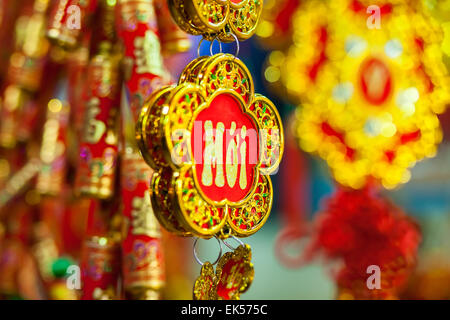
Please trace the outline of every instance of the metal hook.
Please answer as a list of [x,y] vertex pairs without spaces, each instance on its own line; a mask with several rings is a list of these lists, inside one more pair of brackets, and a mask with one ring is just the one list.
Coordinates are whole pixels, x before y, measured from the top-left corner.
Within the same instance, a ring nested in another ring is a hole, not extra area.
[[[199,258],[197,254],[196,248],[198,241],[201,238],[196,238],[194,242],[193,249],[193,253],[195,258],[198,264],[199,263],[202,267],[204,263]],[[211,264],[214,265],[218,262],[222,255],[222,246],[220,241],[216,236],[215,238],[219,244],[219,249],[220,249],[218,258],[215,261],[215,262]]]
[[[222,241],[228,248],[232,250],[236,250],[237,247],[235,248],[231,246],[231,245],[226,242],[226,240],[222,240]],[[231,236],[231,238],[238,242],[240,245],[244,245],[243,241],[242,241],[236,237],[235,236]]]
[[223,51],[222,44],[218,38],[217,37],[216,35],[212,41],[211,40],[210,47],[210,55],[213,56],[213,52],[212,49],[214,41],[217,40],[219,44],[220,49],[220,53],[224,52]]
[[240,45],[239,40],[235,34],[233,33],[230,34],[234,37],[234,38],[236,42],[236,50],[235,57],[239,57],[238,56],[240,52]]
[[197,57],[200,57],[200,50],[202,42],[206,39],[204,39],[203,36],[199,42],[197,50]]

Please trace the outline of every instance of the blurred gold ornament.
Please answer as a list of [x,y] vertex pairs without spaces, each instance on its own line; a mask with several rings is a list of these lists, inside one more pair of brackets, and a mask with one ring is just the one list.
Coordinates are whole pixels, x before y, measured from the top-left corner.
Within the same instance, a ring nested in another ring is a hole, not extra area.
[[[316,153],[327,161],[335,178],[340,184],[358,189],[375,179],[388,189],[410,180],[409,168],[422,158],[434,156],[442,139],[442,133],[436,113],[442,113],[450,100],[450,78],[443,62],[440,47],[442,31],[438,23],[413,10],[405,4],[388,4],[381,15],[381,29],[368,27],[366,11],[354,6],[350,0],[339,0],[331,3],[312,1],[307,3],[297,13],[294,19],[294,43],[278,65],[281,74],[280,78],[293,100],[303,104],[298,109],[298,119],[296,131],[300,145],[305,151]],[[335,12],[332,18],[327,12]]]

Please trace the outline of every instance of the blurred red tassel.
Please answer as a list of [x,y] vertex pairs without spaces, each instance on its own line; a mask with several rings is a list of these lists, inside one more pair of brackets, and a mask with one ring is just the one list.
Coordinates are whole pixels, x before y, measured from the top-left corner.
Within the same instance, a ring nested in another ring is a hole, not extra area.
[[[418,247],[421,240],[421,235],[418,225],[400,209],[387,200],[382,198],[369,188],[359,190],[339,189],[333,197],[329,199],[324,213],[319,217],[317,235],[313,245],[313,252],[322,251],[328,259],[341,259],[343,264],[337,275],[337,283],[339,287],[339,299],[395,299],[400,289],[405,285],[408,278],[415,265]],[[368,271],[368,266],[379,266],[381,273],[381,289],[368,289],[367,281],[372,273]]]

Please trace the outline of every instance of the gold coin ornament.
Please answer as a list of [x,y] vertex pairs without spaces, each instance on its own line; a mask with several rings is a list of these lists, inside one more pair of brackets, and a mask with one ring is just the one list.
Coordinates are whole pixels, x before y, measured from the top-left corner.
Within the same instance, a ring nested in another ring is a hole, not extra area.
[[169,0],[169,6],[174,19],[181,29],[190,34],[195,35],[202,35],[208,39],[212,39],[217,38],[224,42],[230,42],[234,41],[234,34],[240,40],[245,40],[251,37],[254,33],[262,12],[263,0]]
[[251,249],[249,245],[241,245],[232,252],[225,253],[219,260],[215,271],[213,265],[209,262],[203,263],[200,275],[195,282],[194,287],[194,300],[239,300],[241,294],[247,291],[253,281],[254,275],[254,268],[251,262]]
[[[273,68],[278,68],[280,81],[293,101],[302,103],[297,112],[296,134],[302,150],[317,154],[326,160],[337,182],[348,187],[359,189],[374,181],[386,188],[392,188],[410,179],[410,168],[421,159],[434,156],[442,139],[442,133],[437,114],[443,112],[450,101],[450,78],[442,58],[441,44],[443,33],[438,22],[416,11],[406,3],[401,1],[366,1],[340,0],[329,2],[311,0],[301,5],[294,17],[294,43],[286,52],[272,56]],[[373,4],[374,15],[368,14],[366,9]]]
[[153,209],[162,226],[178,235],[210,238],[216,235],[225,238],[230,235],[244,237],[252,235],[262,227],[269,216],[273,200],[273,190],[269,175],[276,172],[283,154],[284,138],[282,123],[276,107],[265,97],[254,93],[254,85],[250,73],[241,60],[231,54],[219,54],[209,57],[199,57],[187,66],[180,77],[178,85],[163,88],[155,92],[144,106],[140,115],[136,132],[138,144],[145,160],[156,171],[151,181],[151,193]]

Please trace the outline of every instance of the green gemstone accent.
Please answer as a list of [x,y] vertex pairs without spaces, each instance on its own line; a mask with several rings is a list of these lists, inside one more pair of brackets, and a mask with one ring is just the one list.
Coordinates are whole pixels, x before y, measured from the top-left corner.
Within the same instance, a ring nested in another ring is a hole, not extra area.
[[185,98],[189,104],[191,101],[190,96],[187,94],[186,93]]
[[63,258],[59,258],[54,261],[51,267],[52,270],[52,274],[57,278],[61,278],[65,276],[66,276],[66,272],[68,267],[73,264],[71,260],[67,258],[61,257]]
[[139,13],[135,16],[137,17],[138,21],[143,22],[144,22],[148,19],[147,18],[146,14]]

